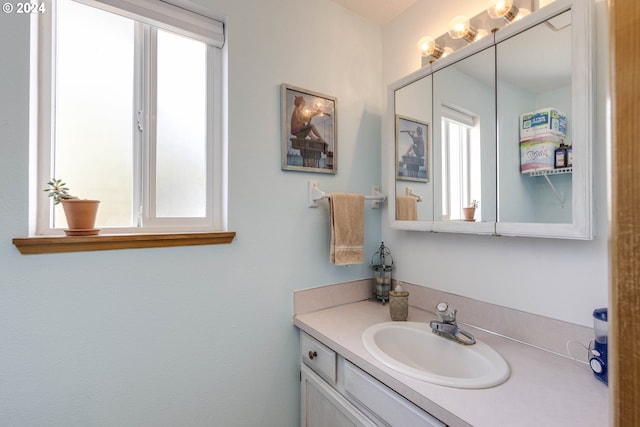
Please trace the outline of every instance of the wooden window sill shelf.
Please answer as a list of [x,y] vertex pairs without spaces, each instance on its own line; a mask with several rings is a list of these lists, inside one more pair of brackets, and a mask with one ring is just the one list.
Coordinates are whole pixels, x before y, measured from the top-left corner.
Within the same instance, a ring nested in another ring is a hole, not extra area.
[[121,234],[72,237],[73,236],[42,236],[18,238],[13,238],[13,243],[22,254],[36,254],[70,252],[108,250],[165,247],[201,245],[227,244],[231,243],[235,236],[236,232],[197,232],[193,233],[165,233],[143,234]]

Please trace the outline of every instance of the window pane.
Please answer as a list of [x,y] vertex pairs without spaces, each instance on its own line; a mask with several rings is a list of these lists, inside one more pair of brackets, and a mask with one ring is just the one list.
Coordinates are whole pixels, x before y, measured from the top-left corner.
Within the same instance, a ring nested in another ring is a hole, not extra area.
[[[98,226],[132,226],[133,164],[133,117],[134,21],[68,0],[59,0],[58,5],[56,83],[55,154],[55,176],[67,182],[72,194],[80,197],[101,200],[97,222]],[[55,227],[65,227],[63,215],[59,210],[55,216]]]
[[161,217],[206,217],[206,165],[207,111],[206,48],[205,44],[195,40],[164,31],[158,30],[157,57],[157,119],[156,166],[156,216]]
[[449,124],[450,128],[449,153],[450,183],[450,219],[461,219],[463,190],[464,182],[464,167],[463,162],[464,156],[462,142],[462,131],[461,127],[451,121]]
[[[444,172],[443,185],[443,204],[442,208],[443,217],[453,220],[464,219],[463,208],[470,206],[473,200],[480,201],[481,187],[481,156],[479,138],[479,122],[475,119],[476,125],[472,128],[444,117],[441,124],[444,130],[442,143],[443,147],[442,168]],[[476,220],[481,221],[481,209],[476,214]]]

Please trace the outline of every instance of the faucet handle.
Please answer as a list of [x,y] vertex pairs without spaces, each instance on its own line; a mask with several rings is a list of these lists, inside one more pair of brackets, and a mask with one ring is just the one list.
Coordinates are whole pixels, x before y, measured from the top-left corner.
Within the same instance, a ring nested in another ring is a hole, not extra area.
[[448,303],[444,302],[440,302],[436,307],[437,311],[440,312],[445,312],[449,307]]
[[441,302],[436,306],[437,314],[441,318],[443,322],[455,322],[457,310],[452,308],[447,302]]

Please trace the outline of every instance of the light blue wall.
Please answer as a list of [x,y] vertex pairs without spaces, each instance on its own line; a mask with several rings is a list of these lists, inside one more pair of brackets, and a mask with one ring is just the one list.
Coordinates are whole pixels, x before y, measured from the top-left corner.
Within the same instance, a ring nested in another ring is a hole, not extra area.
[[[329,263],[329,228],[326,200],[316,209],[307,208],[307,181],[317,179],[324,190],[369,193],[371,184],[380,184],[381,62],[381,29],[326,0],[279,0],[275,1],[199,0],[199,5],[225,18],[228,38],[229,228],[238,234],[232,245],[167,248],[21,256],[10,240],[27,234],[29,169],[28,130],[29,23],[25,16],[0,14],[0,288],[0,424],[15,426],[298,426],[298,396],[297,335],[292,324],[292,292],[298,289],[370,277],[367,265],[340,268]],[[283,82],[337,97],[339,172],[336,176],[280,171],[280,86]],[[380,242],[381,212],[366,208],[366,254],[373,255]]]
[[[10,238],[27,235],[29,169],[28,164],[28,23],[25,16],[0,14],[0,335],[0,424],[20,426],[157,426],[168,425],[265,426],[298,426],[298,397],[297,336],[292,325],[292,290],[369,277],[367,266],[337,267],[328,263],[329,239],[326,201],[316,210],[307,208],[307,180],[316,179],[326,191],[368,192],[371,184],[381,184],[381,114],[387,84],[420,67],[415,43],[427,28],[440,35],[454,14],[473,14],[486,5],[486,0],[450,0],[445,8],[428,8],[429,2],[417,2],[409,12],[382,29],[325,0],[197,0],[200,6],[215,10],[227,23],[229,55],[229,228],[239,233],[231,245],[20,256]],[[400,279],[576,323],[589,324],[591,308],[606,304],[608,272],[607,232],[605,99],[607,95],[606,60],[598,64],[596,143],[595,152],[597,240],[584,242],[400,232],[388,230],[386,212],[366,210],[366,246],[368,254],[374,253],[382,236],[393,250]],[[335,176],[280,171],[280,86],[283,82],[338,97],[339,173]],[[598,0],[598,50],[606,49],[606,1]]]

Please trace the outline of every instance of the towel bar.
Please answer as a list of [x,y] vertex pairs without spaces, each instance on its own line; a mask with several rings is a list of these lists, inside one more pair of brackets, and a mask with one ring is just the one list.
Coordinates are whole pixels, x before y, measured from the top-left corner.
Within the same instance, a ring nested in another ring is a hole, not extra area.
[[406,195],[415,197],[417,200],[417,202],[421,202],[423,197],[413,192],[413,189],[410,187],[406,187],[406,191],[405,193]]
[[[309,203],[309,208],[317,208],[318,205],[317,201],[323,199],[330,198],[331,194],[326,193],[321,190],[318,185],[318,181],[309,181],[308,189]],[[369,200],[372,201],[372,209],[380,208],[380,203],[386,201],[386,195],[379,191],[379,186],[372,186],[371,189],[372,195],[365,195],[365,200]]]

